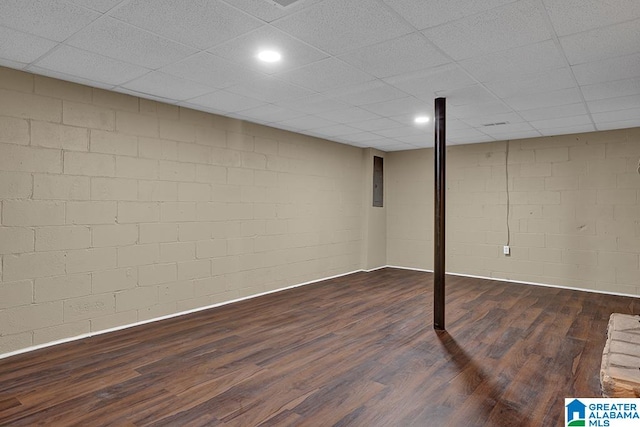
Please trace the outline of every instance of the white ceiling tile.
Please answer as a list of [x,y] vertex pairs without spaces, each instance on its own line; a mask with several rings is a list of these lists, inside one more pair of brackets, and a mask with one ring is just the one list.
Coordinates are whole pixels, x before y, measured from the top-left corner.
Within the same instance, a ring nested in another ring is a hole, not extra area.
[[565,67],[532,74],[517,75],[511,78],[507,78],[490,81],[485,83],[485,86],[500,98],[505,98],[539,92],[546,92],[574,87],[576,84],[569,68]]
[[0,4],[0,25],[56,41],[62,41],[98,18],[100,13],[59,0],[2,0]]
[[108,11],[118,4],[123,2],[123,0],[68,0],[68,1],[77,5],[92,9],[103,13]]
[[[472,127],[468,125],[468,124],[462,121],[457,119],[451,118],[447,115],[446,122],[446,129],[449,130],[453,130],[468,129]],[[491,122],[495,124],[496,121]],[[486,123],[488,122],[483,122]]]
[[527,138],[531,138],[540,137],[541,133],[534,129],[529,130],[521,131],[515,131],[502,133],[498,132],[492,133],[494,132],[484,132],[491,136],[497,140],[510,140]]
[[494,102],[497,98],[494,96],[478,83],[477,85],[467,86],[462,88],[445,90],[436,92],[437,97],[445,97],[447,100],[447,106],[456,106],[472,104],[482,104]]
[[559,118],[536,121],[532,121],[531,124],[533,127],[541,131],[545,130],[550,130],[556,128],[565,128],[569,127],[585,125],[589,125],[593,123],[589,115],[582,115],[576,116]]
[[[269,74],[294,69],[327,58],[328,55],[315,48],[292,37],[276,28],[268,26],[264,26],[209,50],[216,55],[238,64]],[[266,63],[256,59],[257,54],[263,50],[274,50],[282,53],[282,60],[272,63]]]
[[0,26],[0,57],[7,60],[23,63],[29,63],[35,60],[57,45],[56,42],[40,37],[20,32]]
[[487,135],[481,136],[473,136],[447,139],[447,145],[462,145],[495,141],[496,139]]
[[583,31],[626,21],[633,19],[640,18],[640,3],[636,0],[543,0],[557,35],[562,36]]
[[271,22],[279,18],[289,15],[313,4],[323,0],[308,0],[298,1],[284,8],[277,6],[271,2],[263,0],[223,0],[224,2],[266,22]]
[[420,134],[405,136],[396,137],[396,140],[405,143],[423,147],[429,146],[433,146],[434,136],[433,130],[430,132],[425,132]]
[[637,120],[638,117],[640,117],[640,107],[635,109],[630,109],[617,111],[613,111],[597,113],[593,113],[592,116],[595,123],[598,124],[609,122],[617,122],[633,120]]
[[330,110],[316,114],[320,117],[339,123],[345,124],[345,123],[362,121],[375,119],[380,117],[375,114],[361,108],[357,107],[351,107],[343,109],[335,110]]
[[392,39],[412,32],[414,29],[376,0],[345,1],[341,0],[327,0],[321,3],[313,5],[296,13],[275,21],[275,26],[308,43],[332,54],[339,54],[386,40]]
[[562,54],[553,41],[548,40],[541,42],[532,44],[517,48],[478,57],[460,62],[460,65],[481,82],[498,81],[504,79],[515,78],[521,75],[539,73],[546,71],[564,67],[566,64]]
[[382,138],[380,137],[376,140],[368,141],[368,146],[374,148],[381,149],[384,147],[388,146],[405,145],[405,144],[399,141],[395,140],[391,138]]
[[[419,128],[412,122],[417,113],[433,116],[433,98],[447,97],[447,130],[451,144],[479,142],[575,132],[619,128],[640,125],[640,15],[638,0],[343,0],[299,0],[291,7],[281,8],[266,0],[197,0],[183,4],[168,0],[5,0],[0,3],[0,65],[188,107],[337,141],[392,150],[432,146],[433,122]],[[272,67],[255,61],[255,51],[267,43],[282,50],[284,61]],[[484,123],[502,122],[506,125],[482,127]]]
[[[339,136],[335,136],[323,135],[319,129],[315,129],[313,130],[294,130],[294,132],[297,132],[302,133],[305,135],[311,136],[317,138],[322,139],[339,142],[340,141],[335,141],[340,138]],[[272,126],[277,126],[277,124],[273,124]]]
[[289,84],[272,77],[267,77],[258,80],[254,80],[227,88],[227,91],[250,97],[267,102],[273,103],[287,100],[300,98],[314,94],[312,91]]
[[211,107],[207,107],[202,105],[197,105],[184,101],[182,102],[178,102],[177,105],[187,108],[195,110],[229,117],[231,113]]
[[523,132],[529,132],[534,130],[530,124],[526,122],[521,122],[517,123],[507,123],[502,125],[482,126],[478,127],[476,130],[489,135],[493,136],[510,133]]
[[361,132],[356,134],[344,135],[339,138],[343,141],[354,142],[354,143],[371,141],[380,139],[380,135],[368,132]]
[[351,106],[344,102],[323,94],[321,95],[314,95],[307,97],[293,100],[289,100],[276,103],[276,105],[295,111],[301,111],[308,114],[317,114],[323,112],[348,108]]
[[572,66],[575,77],[580,85],[586,85],[611,81],[640,77],[640,54],[634,54],[625,56],[607,59],[600,61],[593,62]]
[[495,101],[482,104],[472,104],[456,106],[447,106],[447,114],[452,116],[452,118],[466,120],[472,117],[483,116],[490,116],[498,114],[508,113],[512,111],[510,107],[499,101]]
[[244,115],[241,111],[237,113],[228,113],[224,115],[227,117],[235,118],[237,119],[246,121],[259,124],[267,125],[270,123],[263,120]]
[[28,70],[31,74],[32,73],[45,76],[57,79],[76,83],[88,86],[102,89],[113,90],[116,86],[115,84],[99,81],[87,79],[80,77],[35,66],[30,66]]
[[590,113],[597,113],[611,111],[616,111],[628,109],[636,109],[640,108],[640,94],[614,98],[609,98],[600,100],[588,101],[587,103]]
[[189,100],[189,104],[225,112],[236,112],[258,107],[267,104],[262,101],[240,95],[223,90],[218,91],[195,98]]
[[640,94],[640,78],[635,78],[631,79],[628,79],[606,82],[583,86],[580,87],[584,97],[587,101],[617,97],[628,95],[633,95]]
[[349,104],[358,106],[407,97],[408,94],[398,89],[379,80],[375,80],[364,83],[350,86],[326,92],[326,94]]
[[159,72],[152,72],[125,84],[122,86],[128,89],[147,94],[151,94],[165,98],[181,101],[203,95],[214,91],[216,89],[187,80]]
[[515,0],[450,0],[446,1],[432,0],[382,0],[393,8],[415,27],[419,29],[424,29],[485,11],[500,6],[513,2]]
[[581,125],[549,129],[545,129],[538,131],[544,136],[551,136],[567,134],[573,134],[578,133],[591,132],[595,131],[595,127],[591,124],[587,125]]
[[[510,124],[519,123],[524,121],[517,113],[513,112],[506,113],[500,113],[489,115],[481,115],[468,118],[461,121],[465,123],[469,126],[474,127],[480,127],[486,124],[499,123],[505,122]],[[448,128],[449,130],[449,124],[447,123]]]
[[241,114],[253,120],[259,120],[267,123],[271,122],[275,122],[288,119],[289,118],[294,118],[303,116],[308,114],[302,112],[284,108],[273,104],[265,105],[241,111]]
[[57,72],[75,76],[94,81],[112,85],[118,85],[148,73],[150,70],[139,66],[127,63],[72,47],[63,45],[34,64],[38,67]]
[[[433,126],[433,108],[428,108],[428,106],[425,106],[424,110],[416,114],[405,114],[394,116],[389,116],[387,117],[407,127],[424,130]],[[415,124],[415,116],[425,116],[429,117],[429,122],[425,123]],[[446,121],[447,126],[453,121],[458,121],[447,116]]]
[[485,55],[550,39],[552,35],[546,24],[544,11],[538,1],[532,0],[523,0],[455,21],[422,32],[453,59],[460,60]]
[[463,141],[461,140],[469,141],[470,139],[477,140],[480,138],[485,137],[485,140],[493,140],[494,138],[489,136],[482,132],[476,129],[461,129],[457,130],[453,130],[449,131],[448,130],[446,139],[449,140],[449,139],[457,141]]
[[420,33],[413,33],[397,38],[354,50],[340,56],[341,59],[377,77],[382,78],[438,66],[451,61],[439,52]]
[[280,78],[291,83],[316,91],[325,91],[366,82],[374,79],[374,77],[355,68],[341,61],[334,58],[330,58],[314,63],[298,69],[275,74]]
[[[202,49],[207,49],[259,27],[264,24],[257,19],[239,11],[225,3],[215,0],[190,0],[179,5],[173,0],[132,0],[114,12],[112,16],[123,21],[179,42]],[[180,12],[176,14],[178,8]]]
[[[380,142],[374,145],[370,146],[381,151],[388,152],[400,151],[414,149],[416,148],[410,144],[406,144],[398,141],[392,141],[390,142],[386,140],[381,140]],[[383,142],[387,142],[386,144]]]
[[304,135],[308,134],[307,132],[299,129],[299,128],[292,126],[286,126],[282,124],[280,124],[270,123],[269,126],[272,127],[283,130],[299,133]]
[[93,52],[116,59],[149,68],[155,69],[184,58],[196,52],[194,49],[169,40],[111,18],[101,20],[79,32],[67,42],[69,45]]
[[361,130],[346,125],[340,124],[330,126],[326,127],[322,127],[314,130],[319,134],[320,137],[335,137],[356,134],[361,133]]
[[345,145],[354,146],[352,147],[366,148],[368,147],[366,142],[351,142],[346,140],[342,137],[338,138],[334,141]]
[[298,130],[311,130],[331,126],[336,125],[336,123],[315,116],[309,115],[300,117],[288,119],[274,123],[275,127],[281,125]]
[[640,117],[637,118],[623,121],[611,122],[601,122],[603,123],[596,122],[596,126],[597,130],[602,131],[607,130],[622,129],[636,127],[640,127]]
[[427,100],[434,100],[436,92],[461,88],[475,84],[477,81],[472,78],[462,69],[458,65],[450,64],[416,72],[410,73],[384,79],[385,82],[399,89],[420,99]]
[[398,99],[371,104],[364,105],[362,108],[381,116],[388,116],[418,113],[431,110],[431,105],[423,101],[413,97],[406,97]]
[[419,136],[424,137],[425,134],[433,135],[433,125],[429,125],[420,128],[409,126],[405,126],[397,128],[389,129],[385,129],[376,131],[377,134],[383,136],[383,137],[396,138],[415,136]]
[[519,111],[518,114],[528,121],[534,121],[576,116],[587,114],[587,110],[584,103],[581,102],[577,103],[545,107]]
[[636,20],[567,36],[560,38],[560,42],[568,60],[572,65],[605,59],[610,57],[626,55],[640,52],[640,18]]
[[264,75],[255,71],[246,68],[240,65],[234,64],[206,52],[200,52],[181,61],[170,64],[159,70],[165,73],[190,80],[202,84],[220,89],[242,83],[247,83],[264,77]]
[[567,104],[571,104],[581,102],[581,97],[578,88],[569,88],[550,92],[536,93],[523,96],[517,96],[503,99],[504,101],[516,111],[528,110],[536,108],[549,107]]
[[[425,112],[425,115],[430,116],[430,121],[425,124],[416,124],[414,121],[415,115],[410,115],[393,116],[388,117],[406,127],[409,127],[421,133],[428,132],[433,133],[434,128],[433,115],[433,108],[430,110]],[[446,127],[447,131],[457,129],[468,129],[472,127],[460,120],[454,118],[449,114],[447,114],[446,121]]]
[[364,131],[375,132],[386,129],[398,128],[403,126],[403,125],[393,120],[386,118],[378,118],[380,119],[368,120],[360,122],[353,122],[348,125]]
[[0,57],[0,66],[8,67],[9,68],[20,69],[20,70],[25,68],[29,65],[26,63],[24,63],[8,59],[4,59]]
[[114,91],[134,96],[159,102],[169,104],[177,104],[178,102],[172,99],[140,92],[126,88],[120,86],[113,89]]

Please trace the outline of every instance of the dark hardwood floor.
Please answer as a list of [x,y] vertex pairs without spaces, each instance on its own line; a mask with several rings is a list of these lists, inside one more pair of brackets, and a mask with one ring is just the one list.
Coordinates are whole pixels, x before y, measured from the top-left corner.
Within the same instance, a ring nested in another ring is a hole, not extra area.
[[187,425],[262,426],[562,426],[565,396],[600,397],[598,373],[610,313],[640,313],[640,299],[610,296],[573,291],[449,276],[447,280],[447,332],[438,334],[432,328],[432,274],[386,268],[372,273],[359,273],[189,315],[95,337],[0,360],[0,425],[59,425],[180,426]]

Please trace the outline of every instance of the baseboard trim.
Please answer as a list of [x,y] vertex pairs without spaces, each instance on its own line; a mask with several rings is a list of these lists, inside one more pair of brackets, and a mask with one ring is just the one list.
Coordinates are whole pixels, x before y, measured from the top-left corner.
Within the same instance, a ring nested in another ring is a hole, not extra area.
[[388,266],[384,265],[386,266],[381,266],[370,269],[365,269],[360,271],[365,272],[369,273],[372,272],[386,268],[390,267]]
[[[573,287],[566,286],[524,281],[500,278],[475,275],[451,272],[446,272],[447,275],[473,278],[496,281],[513,283],[536,286],[555,288],[592,293],[636,298],[640,298],[639,295],[620,293],[615,292]],[[416,271],[433,273],[433,270],[423,269],[417,268],[388,265],[384,267]]]
[[[283,291],[345,276],[352,274],[367,271],[361,269],[339,274],[292,285],[285,287],[248,296],[192,309],[141,321],[98,331],[90,332],[72,337],[62,339],[32,346],[6,353],[0,355],[0,360],[5,358],[53,346],[121,330],[139,326],[151,323],[194,313],[233,303],[255,298],[266,295]],[[376,269],[385,268],[386,267],[380,267]]]
[[[5,358],[65,343],[134,327],[202,311],[229,304],[283,291],[361,272],[365,272],[369,273],[386,268],[390,268],[431,273],[434,270],[391,265],[386,265],[367,270],[361,269],[322,278],[248,296],[171,314],[138,322],[98,331],[91,332],[25,348],[2,354],[0,354],[0,360]],[[593,293],[636,298],[640,297],[636,295],[572,287],[524,281],[474,275],[451,272],[445,272],[448,275],[473,278],[496,281],[563,289]]]

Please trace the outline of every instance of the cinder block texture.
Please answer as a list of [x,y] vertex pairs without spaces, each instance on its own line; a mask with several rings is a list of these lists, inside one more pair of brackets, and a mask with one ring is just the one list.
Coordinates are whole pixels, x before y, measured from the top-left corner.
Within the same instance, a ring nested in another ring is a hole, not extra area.
[[362,225],[359,220],[368,186],[364,186],[361,149],[208,114],[0,67],[0,354],[27,346],[121,325],[359,269],[362,265]]
[[[640,174],[636,171],[640,156],[640,133],[638,128],[622,130],[510,141],[508,159],[506,155],[507,141],[449,147],[447,154],[447,271],[460,273],[634,295],[640,295]],[[388,153],[389,207],[387,226],[388,240],[388,264],[429,269],[433,268],[433,149]],[[502,245],[511,245],[511,256],[503,256]]]
[[[385,159],[385,211],[370,207],[370,151],[138,98],[0,68],[0,98],[0,354],[55,339],[117,326],[359,269],[385,265],[431,268],[433,255],[433,150],[380,153]],[[640,295],[640,177],[637,173],[640,130],[629,130],[511,141],[507,160],[505,141],[448,148],[447,271]],[[507,241],[507,224],[510,232],[511,257],[502,256],[502,247]]]

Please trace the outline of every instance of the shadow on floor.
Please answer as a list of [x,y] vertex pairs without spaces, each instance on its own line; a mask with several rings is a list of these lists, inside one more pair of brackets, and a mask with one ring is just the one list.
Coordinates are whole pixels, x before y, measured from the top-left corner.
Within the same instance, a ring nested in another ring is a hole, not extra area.
[[459,373],[453,381],[459,381],[468,395],[463,404],[463,408],[456,411],[449,423],[454,422],[459,425],[473,426],[478,425],[509,425],[516,420],[525,421],[528,417],[520,412],[515,402],[504,401],[500,398],[505,392],[507,385],[501,385],[494,376],[490,375],[479,365],[473,359],[447,331],[435,331],[438,339]]

